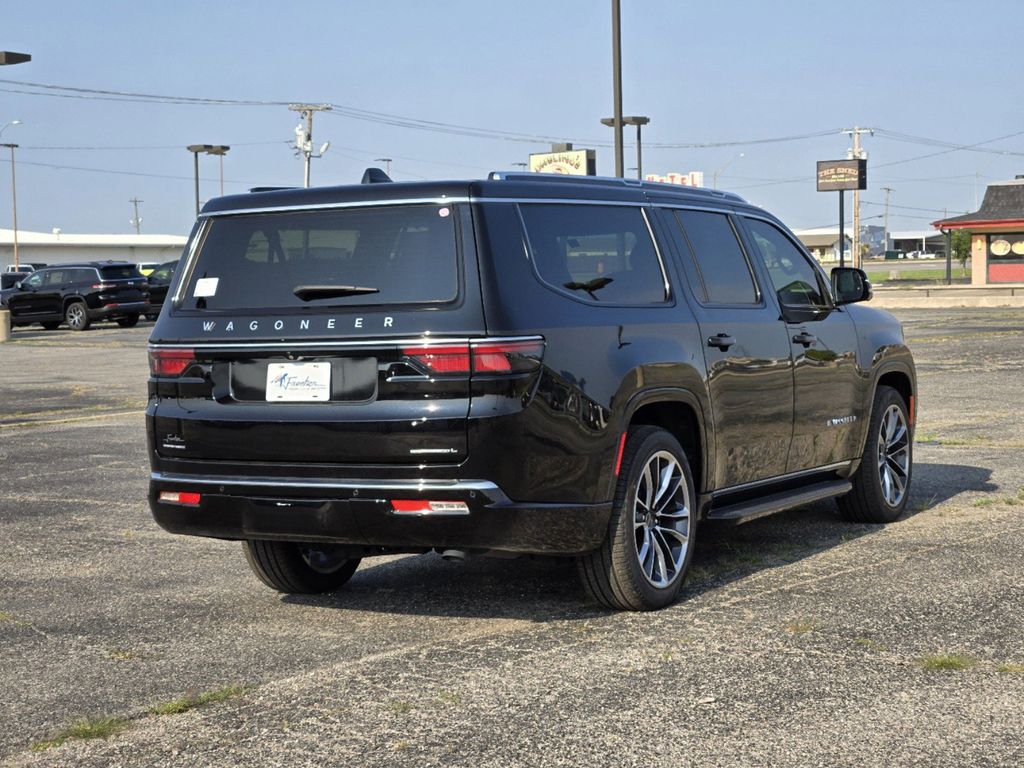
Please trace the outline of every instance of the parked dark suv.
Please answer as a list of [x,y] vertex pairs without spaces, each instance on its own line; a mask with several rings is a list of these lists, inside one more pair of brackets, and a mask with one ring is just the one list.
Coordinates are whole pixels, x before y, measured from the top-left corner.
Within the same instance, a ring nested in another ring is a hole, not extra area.
[[265,584],[285,592],[322,592],[344,584],[364,556],[435,550],[452,559],[475,553],[576,555],[588,593],[608,607],[656,609],[675,599],[692,555],[699,520],[742,521],[831,497],[846,517],[861,522],[892,522],[904,511],[910,484],[916,372],[899,324],[890,314],[855,304],[870,297],[870,286],[860,269],[834,269],[830,280],[779,220],[729,193],[620,180],[494,173],[487,181],[370,184],[320,189],[263,192],[215,199],[204,207],[151,338],[147,420],[151,467],[150,503],[157,522],[171,532],[242,540],[249,563]]
[[46,330],[57,329],[63,321],[74,331],[84,331],[96,320],[113,320],[123,327],[131,327],[137,324],[140,314],[149,311],[148,286],[146,280],[138,271],[136,265],[128,262],[105,261],[58,265],[42,268],[30,274],[13,287],[2,292],[3,303],[10,310],[12,325],[28,325],[39,322]]

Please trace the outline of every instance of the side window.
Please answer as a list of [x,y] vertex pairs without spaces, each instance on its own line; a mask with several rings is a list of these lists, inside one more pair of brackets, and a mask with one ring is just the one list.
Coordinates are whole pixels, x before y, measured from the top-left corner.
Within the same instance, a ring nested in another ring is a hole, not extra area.
[[532,259],[540,276],[545,283],[582,300],[602,304],[646,304],[666,301],[665,277],[643,214],[639,208],[594,205],[522,204],[520,208],[529,241]]
[[796,307],[831,307],[831,303],[824,290],[817,271],[802,252],[774,225],[755,219],[746,219],[746,223],[756,247],[767,268],[782,305]]
[[46,273],[36,272],[23,279],[23,285],[33,289],[38,289],[43,283]]
[[54,286],[61,285],[65,283],[70,270],[51,270],[46,273],[44,284],[47,286]]
[[689,250],[690,263],[686,263],[686,255],[683,256],[685,267],[698,298],[709,304],[758,304],[760,299],[751,268],[727,214],[692,210],[675,211],[675,218],[683,233],[684,250]]
[[83,283],[90,282],[94,276],[94,274],[91,270],[85,269],[76,269],[71,271],[70,281],[76,283]]

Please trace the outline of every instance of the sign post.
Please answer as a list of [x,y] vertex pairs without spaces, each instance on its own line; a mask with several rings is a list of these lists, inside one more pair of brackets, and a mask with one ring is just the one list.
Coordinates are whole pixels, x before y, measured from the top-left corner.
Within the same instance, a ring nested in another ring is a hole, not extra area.
[[817,191],[839,191],[839,241],[838,245],[840,266],[844,266],[845,243],[844,230],[844,191],[849,190],[866,190],[866,159],[852,159],[850,160],[824,161],[817,161]]

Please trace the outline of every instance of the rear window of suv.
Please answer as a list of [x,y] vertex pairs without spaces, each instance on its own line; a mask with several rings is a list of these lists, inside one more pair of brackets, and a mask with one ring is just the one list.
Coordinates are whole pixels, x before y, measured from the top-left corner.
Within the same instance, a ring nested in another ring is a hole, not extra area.
[[183,309],[283,309],[287,308],[449,302],[458,295],[458,265],[454,211],[450,206],[421,205],[305,212],[244,215],[211,219],[183,296]]
[[103,280],[120,280],[141,278],[142,276],[137,267],[132,264],[127,266],[105,267],[100,267],[100,274]]

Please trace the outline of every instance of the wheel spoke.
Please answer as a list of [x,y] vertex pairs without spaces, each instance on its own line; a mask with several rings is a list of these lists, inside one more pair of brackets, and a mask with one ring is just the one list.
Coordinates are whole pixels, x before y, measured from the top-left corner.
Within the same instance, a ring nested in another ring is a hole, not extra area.
[[638,557],[642,565],[645,563],[650,552],[651,544],[651,537],[648,529],[644,527],[643,542],[638,551]]
[[655,529],[664,541],[668,544],[668,540],[665,535],[671,536],[681,544],[686,544],[688,540],[688,536],[674,528],[661,526],[657,526]]

